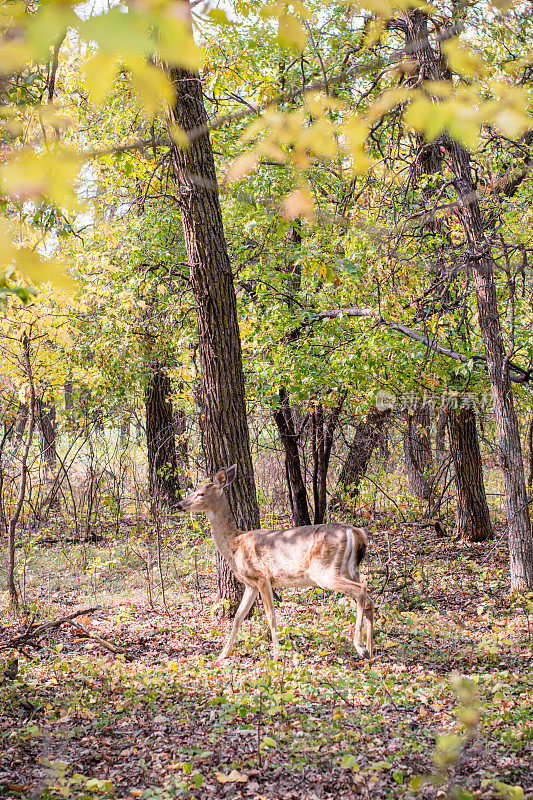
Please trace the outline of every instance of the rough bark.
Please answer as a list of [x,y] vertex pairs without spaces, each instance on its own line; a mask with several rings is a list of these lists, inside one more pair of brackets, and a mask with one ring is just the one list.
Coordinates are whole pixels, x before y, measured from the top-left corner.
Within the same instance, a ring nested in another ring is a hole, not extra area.
[[36,416],[38,425],[40,450],[41,470],[41,479],[43,486],[47,486],[51,489],[43,504],[51,508],[58,509],[60,497],[55,477],[57,459],[56,440],[57,436],[56,413],[55,397],[52,389],[48,389],[46,395],[36,400]]
[[432,477],[433,463],[431,449],[430,424],[430,415],[428,407],[420,404],[405,413],[406,425],[403,432],[403,442],[405,465],[412,492],[418,499],[431,500],[432,488]]
[[333,442],[334,433],[337,426],[343,403],[342,401],[338,406],[334,407],[327,416],[321,402],[311,411],[312,429],[313,453],[314,468],[313,473],[314,517],[314,524],[320,524],[324,522],[327,508],[327,476]]
[[13,437],[15,446],[21,442],[24,435],[24,433],[28,419],[28,405],[25,403],[20,403],[15,424],[14,433]]
[[444,462],[446,455],[445,442],[445,438],[447,423],[447,412],[443,407],[439,411],[436,422],[435,443],[435,457],[437,468],[440,470]]
[[40,449],[41,459],[46,468],[49,473],[55,470],[57,463],[56,438],[57,429],[56,422],[56,409],[54,395],[50,389],[47,398],[40,398],[36,403],[36,408],[39,433]]
[[73,390],[73,381],[70,379],[65,380],[63,385],[65,410],[68,412],[72,411],[74,407]]
[[174,432],[174,424],[171,397],[171,382],[168,373],[160,362],[155,362],[151,369],[145,395],[149,491],[152,498],[172,507],[179,501],[180,494]]
[[533,415],[531,415],[528,423],[527,442],[528,471],[527,482],[528,488],[530,495],[533,487]]
[[[285,472],[293,520],[295,527],[310,524],[310,519],[306,488],[302,473],[300,455],[298,447],[299,433],[295,429],[293,412],[290,405],[289,396],[285,387],[281,387],[279,392],[280,402],[273,415],[284,450]],[[287,277],[287,291],[286,300],[289,310],[294,306],[294,295],[301,290],[301,269],[298,260],[294,258],[294,251],[302,242],[302,231],[301,220],[297,219],[293,221],[289,227],[287,239],[290,247],[290,253],[286,269]]]
[[35,424],[35,407],[36,399],[30,355],[31,345],[29,337],[23,333],[22,344],[24,363],[29,385],[29,401],[27,405],[27,426],[25,442],[21,460],[21,472],[18,496],[11,516],[8,522],[7,539],[7,550],[6,579],[9,607],[13,613],[19,613],[19,600],[15,580],[15,539],[17,525],[21,514],[26,493],[28,470],[28,461]]
[[281,441],[284,448],[285,469],[293,520],[295,527],[311,524],[308,505],[306,489],[302,474],[300,457],[298,447],[299,432],[296,431],[289,397],[286,389],[282,387],[279,393],[280,402],[273,414],[274,420],[277,426]]
[[463,408],[457,411],[449,410],[447,414],[450,447],[454,468],[454,475],[457,494],[456,521],[455,537],[463,541],[478,542],[492,538],[493,533],[483,478],[482,462],[477,431],[475,414],[473,408]]
[[[494,264],[491,244],[488,234],[489,220],[483,219],[470,163],[470,156],[464,146],[453,140],[446,134],[442,134],[439,141],[446,151],[448,167],[453,175],[453,183],[459,203],[459,216],[465,235],[465,261],[474,278],[480,332],[483,340],[490,383],[504,480],[509,544],[511,589],[533,589],[533,544],[519,429],[509,372],[509,366],[501,329],[494,272]],[[438,80],[443,77],[443,59],[431,47],[428,36],[428,20],[425,12],[414,10],[406,16],[415,33],[411,38],[418,42],[413,53],[420,66],[420,75],[425,79]]]
[[494,409],[505,488],[510,560],[511,588],[519,590],[533,588],[533,542],[525,479],[519,428],[500,323],[491,246],[485,235],[483,220],[473,181],[469,155],[462,146],[446,137],[446,144],[454,177],[454,185],[461,204],[460,216],[466,239],[466,257],[474,278],[480,331],[484,344]]
[[314,466],[313,473],[314,522],[315,525],[323,522],[326,509],[326,485],[327,467],[325,461],[324,409],[320,402],[311,410],[313,454],[313,462]]
[[364,477],[374,450],[382,440],[388,423],[391,417],[391,410],[382,410],[372,407],[368,412],[365,420],[358,423],[344,463],[339,476],[334,494],[330,504],[331,507],[341,507],[348,501],[353,504],[358,498],[361,482]]
[[[171,148],[172,165],[176,181],[190,272],[190,280],[196,306],[200,380],[202,441],[209,473],[214,474],[217,470],[234,462],[238,464],[238,474],[229,491],[229,501],[237,526],[242,529],[259,528],[259,509],[257,500],[246,411],[243,367],[233,277],[224,232],[214,160],[209,133],[195,137],[187,149]],[[176,97],[171,119],[186,132],[208,126],[199,75],[174,67],[169,71]],[[219,586],[232,611],[242,595],[242,587],[230,572],[226,563],[218,560]]]

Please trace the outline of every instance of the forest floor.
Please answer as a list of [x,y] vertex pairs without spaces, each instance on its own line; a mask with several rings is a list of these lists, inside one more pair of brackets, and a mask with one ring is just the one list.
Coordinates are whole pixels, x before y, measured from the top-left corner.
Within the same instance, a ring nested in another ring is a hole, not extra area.
[[[103,544],[78,551],[74,545],[42,548],[27,563],[26,590],[35,612],[48,619],[98,604],[98,610],[76,619],[85,631],[125,650],[118,656],[66,624],[42,640],[42,648],[27,657],[19,653],[18,676],[3,675],[13,652],[3,653],[0,668],[0,795],[29,798],[234,798],[411,798],[430,797],[533,798],[533,607],[525,601],[509,599],[504,532],[487,544],[460,546],[418,525],[396,529],[375,523],[371,540],[368,579],[376,603],[375,660],[371,667],[358,658],[351,643],[355,614],[346,599],[316,590],[285,590],[277,609],[284,659],[273,664],[267,626],[260,607],[242,627],[233,660],[223,667],[213,663],[227,634],[227,623],[217,618],[212,546],[209,537],[196,528],[196,549],[182,543],[167,547],[164,564],[168,613],[155,586],[151,587],[153,605],[147,602],[140,554],[135,563],[131,549]],[[0,627],[0,642],[24,628],[7,618]]]

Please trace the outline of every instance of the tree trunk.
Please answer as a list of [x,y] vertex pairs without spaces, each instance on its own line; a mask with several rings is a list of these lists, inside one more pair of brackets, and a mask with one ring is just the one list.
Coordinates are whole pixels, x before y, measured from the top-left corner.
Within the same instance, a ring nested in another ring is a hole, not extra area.
[[120,427],[120,434],[119,436],[120,446],[124,448],[128,445],[130,434],[130,429],[131,419],[129,414],[122,419]]
[[453,410],[448,411],[447,417],[451,455],[453,460],[457,495],[456,522],[455,538],[467,542],[479,542],[492,538],[493,533],[483,479],[482,463],[477,432],[475,414],[472,408],[463,408],[457,411]]
[[171,507],[175,505],[180,497],[171,396],[171,382],[167,372],[161,362],[156,362],[151,369],[145,393],[148,469],[149,489],[151,497],[159,500]]
[[382,410],[372,407],[368,412],[365,420],[358,423],[351,443],[349,447],[347,456],[338,478],[336,488],[330,506],[337,508],[343,508],[347,501],[354,503],[358,498],[361,482],[364,477],[374,450],[381,440],[391,416],[391,410]]
[[14,429],[14,434],[13,438],[15,446],[19,444],[22,440],[28,419],[28,405],[25,403],[20,403]]
[[[281,387],[279,392],[280,404],[273,414],[285,452],[285,471],[293,520],[296,527],[310,524],[310,518],[305,483],[302,474],[298,443],[299,434],[295,431],[293,414],[289,400],[289,396],[285,387]],[[295,255],[302,242],[302,225],[300,219],[296,219],[290,224],[287,238],[290,250],[286,267],[287,281],[287,289],[286,300],[288,309],[292,309],[294,305],[294,295],[301,290],[301,267]]]
[[287,390],[283,387],[279,391],[280,403],[273,413],[283,447],[284,447],[285,469],[293,520],[295,527],[311,524],[308,505],[306,489],[302,474],[298,443],[299,436],[295,430],[293,415]]
[[37,400],[36,405],[37,418],[39,431],[40,449],[41,459],[48,473],[53,472],[57,464],[56,437],[56,409],[53,391],[49,390],[48,397]]
[[333,442],[334,433],[338,423],[344,400],[344,397],[338,406],[334,407],[327,416],[324,411],[323,404],[319,402],[311,413],[314,469],[313,474],[314,516],[314,524],[320,524],[324,522],[327,508],[327,476]]
[[[235,462],[238,466],[237,478],[230,487],[228,499],[238,528],[249,530],[259,527],[259,510],[256,493],[246,412],[244,378],[234,283],[224,232],[214,160],[209,134],[195,135],[187,149],[171,147],[172,165],[176,181],[190,272],[190,279],[196,306],[201,384],[201,428],[208,469],[211,475],[219,469]],[[173,67],[170,72],[176,99],[171,118],[186,132],[207,128],[207,118],[199,75]],[[219,587],[232,610],[240,600],[243,589],[230,572],[227,564],[220,558],[218,564]]]
[[313,454],[313,461],[314,465],[313,474],[314,520],[315,525],[323,523],[326,510],[326,486],[327,466],[325,462],[324,410],[322,403],[319,403],[311,410]]
[[530,495],[533,487],[533,414],[529,418],[527,437],[527,446],[528,466],[528,470],[527,485]]
[[471,171],[469,154],[461,145],[445,137],[451,168],[455,178],[454,185],[461,204],[460,216],[466,239],[466,256],[474,277],[480,331],[484,343],[494,409],[505,488],[510,560],[511,588],[518,590],[533,588],[533,542],[519,429],[505,349],[500,324],[491,248],[484,231],[484,225]]
[[44,486],[49,486],[50,493],[43,503],[50,508],[59,508],[59,493],[55,475],[57,463],[56,439],[57,435],[55,398],[53,391],[50,387],[46,392],[47,397],[43,396],[36,401],[36,414],[39,432],[41,471],[41,480]]
[[406,469],[412,491],[416,498],[431,501],[432,487],[431,477],[433,464],[431,450],[430,425],[429,407],[419,404],[414,409],[410,409],[405,414],[406,426],[403,432],[403,444]]
[[[533,588],[533,543],[518,422],[515,409],[508,364],[500,323],[491,245],[486,233],[487,220],[483,219],[472,174],[469,152],[445,133],[440,138],[440,143],[444,146],[459,204],[459,215],[466,239],[465,249],[466,269],[472,271],[476,293],[479,327],[484,344],[499,443],[499,448],[504,480],[509,544],[511,588],[518,590]],[[413,55],[419,63],[421,73],[426,80],[440,80],[444,75],[445,66],[441,54],[437,56],[430,44],[428,36],[428,19],[425,11],[413,10],[407,16],[411,41],[415,42]]]
[[442,407],[439,411],[436,422],[435,445],[435,459],[438,470],[440,471],[444,462],[446,456],[445,443],[445,438],[447,423],[447,411]]
[[70,379],[65,380],[63,385],[65,410],[68,412],[72,411],[74,407],[73,392],[73,381]]
[[35,388],[30,356],[31,350],[31,343],[29,337],[24,333],[22,337],[22,344],[24,363],[29,385],[29,401],[26,407],[27,413],[24,428],[27,424],[26,438],[21,460],[21,475],[18,496],[11,516],[8,522],[7,539],[7,549],[6,580],[10,610],[14,613],[18,613],[20,606],[15,580],[15,537],[17,525],[21,514],[25,497],[28,472],[28,461],[35,424]]

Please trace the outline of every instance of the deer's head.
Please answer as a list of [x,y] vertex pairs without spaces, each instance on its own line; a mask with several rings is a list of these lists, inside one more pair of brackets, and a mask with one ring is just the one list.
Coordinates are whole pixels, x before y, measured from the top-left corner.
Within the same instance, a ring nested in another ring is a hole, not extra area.
[[237,469],[237,465],[235,464],[224,469],[220,469],[213,478],[212,481],[201,485],[189,495],[181,500],[177,505],[177,509],[191,513],[204,511],[215,510],[224,489],[232,483],[235,477]]

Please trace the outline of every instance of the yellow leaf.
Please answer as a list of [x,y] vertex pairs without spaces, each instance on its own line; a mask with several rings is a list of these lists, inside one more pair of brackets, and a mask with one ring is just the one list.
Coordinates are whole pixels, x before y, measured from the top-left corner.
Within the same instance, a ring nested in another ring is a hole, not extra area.
[[167,63],[177,65],[194,72],[200,68],[203,60],[202,52],[196,45],[193,39],[190,22],[186,13],[187,3],[170,3],[169,10],[161,20],[161,14],[158,14],[158,34],[157,47],[161,56]]
[[83,69],[87,88],[95,104],[98,105],[105,99],[109,92],[116,73],[118,62],[117,54],[104,51],[98,53],[85,64]]
[[183,128],[176,123],[173,123],[169,128],[169,133],[172,140],[180,149],[187,149],[190,145],[190,141],[186,133]]
[[79,163],[73,153],[60,150],[39,154],[28,148],[20,153],[19,157],[3,164],[0,170],[0,177],[8,194],[16,200],[39,200],[45,197],[60,206],[65,206],[72,210],[79,209],[79,203],[73,187],[74,181],[79,171]]
[[367,114],[368,120],[372,122],[378,119],[388,112],[391,109],[398,105],[401,101],[405,99],[405,90],[402,88],[395,88],[384,92],[376,102],[372,105]]
[[345,140],[346,147],[352,158],[355,173],[362,173],[366,171],[369,165],[369,160],[366,151],[366,139],[368,131],[366,126],[358,117],[354,117],[345,124],[342,130],[343,136]]
[[303,51],[307,43],[307,33],[297,18],[290,14],[283,14],[279,17],[278,38],[280,43],[293,48],[299,51]]
[[486,73],[486,64],[472,51],[462,46],[456,38],[442,43],[442,49],[446,54],[448,62],[452,68],[459,73],[473,77]]
[[300,131],[295,143],[298,147],[304,150],[309,149],[318,155],[322,155],[331,158],[335,156],[337,152],[337,143],[334,134],[333,126],[329,120],[325,119],[319,119],[315,123]]
[[267,139],[259,143],[258,150],[261,154],[278,163],[286,163],[288,159],[287,155],[276,143],[269,139]]
[[0,45],[0,72],[4,74],[15,72],[25,66],[31,59],[31,53],[27,43],[20,41],[3,41]]
[[235,160],[226,172],[223,181],[226,183],[236,182],[251,172],[258,165],[258,156],[256,152],[252,151],[240,156]]
[[151,117],[164,109],[166,105],[171,103],[174,96],[174,92],[171,84],[167,76],[164,71],[148,63],[143,59],[139,58],[134,60],[129,60],[128,65],[132,71],[132,83],[140,98],[147,116]]
[[301,216],[306,217],[311,220],[315,218],[314,204],[312,196],[307,190],[299,189],[293,191],[286,196],[283,201],[283,210],[284,216],[288,219],[294,219]]
[[219,783],[246,783],[248,780],[248,776],[244,774],[240,773],[236,770],[232,770],[229,775],[219,772],[215,772],[215,775]]

